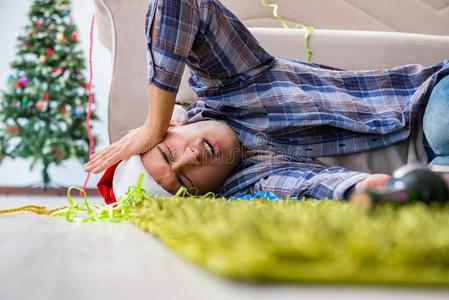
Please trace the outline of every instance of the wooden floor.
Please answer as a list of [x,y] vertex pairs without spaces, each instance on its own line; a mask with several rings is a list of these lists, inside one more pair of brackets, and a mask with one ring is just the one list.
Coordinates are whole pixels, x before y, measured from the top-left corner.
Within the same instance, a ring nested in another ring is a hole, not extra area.
[[[48,188],[38,187],[18,187],[0,186],[0,195],[11,196],[17,196],[15,195],[24,196],[22,195],[29,196],[51,196],[49,197],[58,196],[62,197],[66,195],[68,188],[66,187],[60,187],[56,188],[52,187]],[[100,196],[96,188],[86,188],[85,191],[88,195],[93,195],[97,197]]]
[[[76,300],[85,299],[196,299],[321,299],[449,299],[449,289],[437,288],[381,287],[312,285],[273,285],[253,284],[234,282],[219,278],[194,266],[173,254],[154,238],[125,222],[119,224],[105,223],[76,224],[68,223],[63,219],[26,213],[18,213],[9,215],[0,215],[0,299],[43,299],[48,300],[72,299]],[[29,204],[39,204],[54,207],[64,205],[66,200],[62,197],[48,197],[0,196],[0,209]]]

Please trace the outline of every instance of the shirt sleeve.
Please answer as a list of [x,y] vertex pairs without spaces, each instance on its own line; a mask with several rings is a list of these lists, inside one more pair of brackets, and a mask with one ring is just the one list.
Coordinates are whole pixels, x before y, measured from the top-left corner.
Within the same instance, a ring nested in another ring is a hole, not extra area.
[[282,199],[289,196],[300,198],[305,197],[317,199],[321,199],[325,198],[332,199],[345,199],[345,192],[355,184],[367,178],[371,174],[349,170],[339,167],[324,167],[316,169],[316,165],[308,171],[296,170],[288,170],[282,171],[261,179],[253,185],[253,192],[257,192],[261,191],[268,192],[272,192]]
[[[199,25],[199,15],[196,0],[150,0],[150,4],[146,16],[145,26],[146,30],[147,56],[147,80],[149,84],[154,84],[160,88],[172,92],[177,92],[179,87],[184,70],[186,61],[196,37]],[[154,41],[151,37],[151,26],[155,20],[155,26]]]

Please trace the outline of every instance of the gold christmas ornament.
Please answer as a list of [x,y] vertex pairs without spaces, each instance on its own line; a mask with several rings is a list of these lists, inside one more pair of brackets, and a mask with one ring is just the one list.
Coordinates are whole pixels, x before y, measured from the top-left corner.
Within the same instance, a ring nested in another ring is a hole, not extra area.
[[57,38],[56,36],[58,42],[63,42],[65,41],[65,37],[63,33],[62,34],[61,32],[57,34]]
[[40,64],[44,64],[47,60],[47,58],[43,55],[42,54],[39,58],[39,62]]

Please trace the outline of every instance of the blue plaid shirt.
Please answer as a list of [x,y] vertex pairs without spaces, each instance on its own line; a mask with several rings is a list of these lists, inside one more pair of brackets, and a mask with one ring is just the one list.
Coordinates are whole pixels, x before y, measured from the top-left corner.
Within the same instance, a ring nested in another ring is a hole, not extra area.
[[[177,92],[185,65],[191,69],[190,85],[200,98],[189,109],[190,122],[211,119],[225,120],[239,136],[241,142],[247,150],[245,159],[224,184],[220,194],[228,196],[244,192],[270,191],[281,197],[343,198],[349,187],[366,178],[369,174],[353,171],[340,167],[330,167],[319,164],[314,158],[359,152],[385,147],[408,138],[412,127],[417,120],[416,116],[425,106],[433,86],[443,77],[449,73],[449,60],[433,65],[412,64],[386,70],[349,71],[318,64],[290,60],[272,56],[264,50],[241,22],[217,0],[152,0],[146,16],[146,31],[148,67],[148,82],[168,91]],[[153,42],[150,36],[150,26],[155,16],[156,32]]]

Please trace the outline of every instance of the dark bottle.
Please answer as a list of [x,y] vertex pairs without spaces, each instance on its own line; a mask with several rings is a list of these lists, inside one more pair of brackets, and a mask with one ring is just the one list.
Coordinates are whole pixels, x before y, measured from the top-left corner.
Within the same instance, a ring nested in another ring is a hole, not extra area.
[[361,206],[368,209],[380,203],[390,203],[398,206],[415,202],[420,201],[428,204],[434,202],[438,202],[442,203],[449,202],[449,178],[448,174],[441,174],[433,171],[424,165],[418,164],[413,164],[402,167],[395,171],[392,177],[384,189],[374,190],[369,189],[362,192],[356,193],[350,197],[350,202]]

